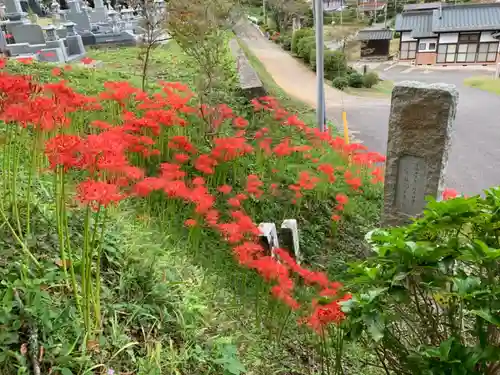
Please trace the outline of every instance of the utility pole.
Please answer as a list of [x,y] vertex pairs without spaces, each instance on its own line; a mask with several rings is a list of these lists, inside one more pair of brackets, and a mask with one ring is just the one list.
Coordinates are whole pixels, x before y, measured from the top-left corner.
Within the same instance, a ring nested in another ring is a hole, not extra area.
[[324,95],[324,45],[323,22],[323,0],[314,0],[314,4],[316,47],[316,63],[317,85],[317,126],[320,131],[325,131],[326,123],[325,98]]

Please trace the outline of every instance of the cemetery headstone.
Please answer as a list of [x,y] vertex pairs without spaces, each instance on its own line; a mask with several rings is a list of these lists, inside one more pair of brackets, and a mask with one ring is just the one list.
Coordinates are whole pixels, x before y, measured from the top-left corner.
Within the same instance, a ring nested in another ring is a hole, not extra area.
[[389,122],[384,194],[384,209],[382,221],[384,225],[395,226],[406,224],[414,217],[422,213],[426,203],[425,197],[430,196],[437,198],[442,193],[444,179],[458,99],[458,93],[453,85],[441,84],[429,84],[408,81],[397,84],[393,89]]
[[259,229],[261,232],[260,243],[263,248],[266,255],[270,255],[274,257],[275,255],[274,249],[281,248],[288,251],[293,258],[300,264],[301,260],[301,255],[299,249],[299,238],[297,221],[294,219],[287,219],[283,221],[281,227],[277,230],[275,223],[259,223]]

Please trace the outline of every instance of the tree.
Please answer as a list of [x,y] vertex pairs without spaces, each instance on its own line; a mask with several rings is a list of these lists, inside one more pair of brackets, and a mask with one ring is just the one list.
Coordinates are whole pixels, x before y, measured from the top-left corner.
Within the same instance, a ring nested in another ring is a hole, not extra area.
[[306,14],[311,5],[302,0],[267,0],[267,5],[269,9],[269,13],[274,21],[279,32],[284,31],[290,27],[292,20],[294,16],[302,16]]
[[160,43],[169,38],[166,31],[167,23],[167,14],[163,0],[137,0],[137,3],[133,6],[140,6],[142,13],[142,20],[139,27],[142,29],[142,34],[140,38],[140,49],[139,58],[142,62],[142,90],[145,91],[147,81],[149,64],[152,52]]
[[[227,79],[226,73],[233,70],[228,64],[235,64],[229,57],[226,29],[230,27],[230,19],[233,3],[226,0],[193,0],[189,1],[183,0],[170,0],[168,4],[168,12],[169,16],[167,27],[169,32],[185,53],[196,61],[199,72],[197,87],[197,91],[201,109],[206,105],[218,101],[214,96],[218,85]],[[215,131],[209,114],[201,113],[209,131]]]

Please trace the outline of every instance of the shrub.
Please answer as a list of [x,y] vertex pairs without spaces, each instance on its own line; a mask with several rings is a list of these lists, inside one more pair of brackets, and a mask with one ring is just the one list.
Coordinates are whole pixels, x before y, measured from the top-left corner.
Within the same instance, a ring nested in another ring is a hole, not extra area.
[[315,45],[314,47],[310,49],[309,54],[309,64],[312,70],[315,71],[316,71],[316,51]]
[[289,51],[291,50],[292,38],[290,35],[283,35],[281,38],[281,45],[284,50]]
[[332,82],[332,86],[340,90],[344,90],[349,84],[347,77],[343,76],[339,76],[339,77],[334,78]]
[[352,269],[356,281],[354,285],[358,290],[353,299],[343,307],[350,319],[348,336],[356,338],[364,330],[362,341],[383,355],[378,356],[388,374],[443,374],[484,375],[497,373],[491,367],[498,368],[500,355],[498,340],[500,329],[500,290],[498,286],[500,279],[500,242],[498,232],[500,204],[500,188],[494,188],[486,192],[485,197],[477,196],[470,198],[459,197],[440,202],[432,201],[428,204],[422,218],[405,227],[373,231],[367,237],[375,251],[373,257],[364,262],[359,262]]
[[298,44],[302,38],[309,37],[313,35],[314,35],[314,33],[313,29],[309,28],[303,28],[294,32],[292,38],[291,46],[291,50],[293,54],[298,54]]
[[350,87],[358,88],[363,87],[363,75],[357,72],[354,72],[348,75],[348,82]]
[[340,75],[344,75],[347,69],[347,61],[344,53],[340,51],[333,51],[329,50],[325,51],[324,60],[325,73],[325,77],[329,79],[334,79]]
[[299,41],[297,49],[297,55],[305,61],[303,62],[309,63],[310,51],[315,48],[315,37],[313,36],[310,36],[303,38]]
[[376,72],[372,71],[373,72],[369,72],[363,76],[363,86],[367,88],[370,88],[377,84],[380,80],[378,75]]

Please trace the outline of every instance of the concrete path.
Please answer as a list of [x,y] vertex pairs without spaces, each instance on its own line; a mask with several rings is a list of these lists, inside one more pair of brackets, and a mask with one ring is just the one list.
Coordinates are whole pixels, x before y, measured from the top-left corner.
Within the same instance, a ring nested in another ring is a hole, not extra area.
[[[385,70],[390,65],[382,65],[378,70],[382,77],[398,82],[405,80],[451,83],[457,86],[460,97],[445,184],[467,194],[476,194],[489,187],[500,185],[500,126],[500,97],[486,92],[464,86],[462,82],[468,76],[485,74],[485,72],[461,71],[447,72],[437,71],[427,72],[423,69],[410,69],[398,66]],[[340,127],[342,108],[346,111],[351,133],[371,150],[385,153],[387,142],[387,128],[390,109],[390,98],[368,98],[347,95],[329,86],[325,86],[327,117]],[[252,25],[239,25],[239,34],[250,49],[262,63],[278,85],[291,96],[315,107],[316,103],[316,74],[273,43],[266,40]]]

